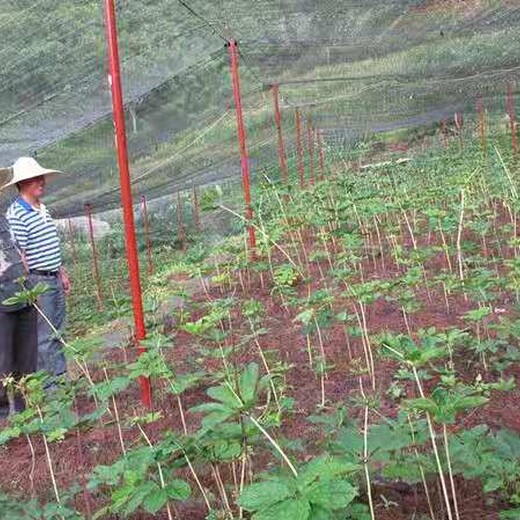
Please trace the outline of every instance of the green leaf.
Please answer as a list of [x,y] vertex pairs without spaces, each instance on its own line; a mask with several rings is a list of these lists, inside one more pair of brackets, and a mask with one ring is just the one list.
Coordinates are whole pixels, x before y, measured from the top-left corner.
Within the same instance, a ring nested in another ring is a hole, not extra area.
[[318,478],[331,478],[335,476],[357,471],[358,467],[357,465],[350,463],[341,461],[331,456],[326,455],[314,459],[307,464],[298,477],[298,481],[308,485]]
[[220,461],[228,461],[233,460],[239,457],[243,450],[243,444],[239,440],[235,441],[221,440],[217,440],[212,444],[211,449],[212,454],[214,458]]
[[94,490],[101,485],[117,486],[124,468],[124,460],[117,460],[114,464],[109,466],[103,465],[96,466],[93,471],[88,482],[87,489]]
[[158,511],[165,506],[168,500],[168,495],[165,489],[158,489],[153,491],[147,495],[143,502],[143,507],[149,514],[154,514]]
[[323,479],[311,485],[305,492],[305,496],[312,504],[316,504],[326,509],[333,510],[343,509],[354,500],[357,494],[357,489],[349,482],[345,480],[339,480]]
[[278,481],[268,481],[266,482],[257,483],[247,487],[246,487],[240,496],[238,503],[241,507],[248,511],[256,511],[267,507],[288,498],[291,494],[291,490],[285,483]]
[[212,387],[207,390],[206,394],[213,399],[220,402],[233,409],[238,409],[242,407],[242,404],[236,394],[229,386],[224,384],[217,387]]
[[176,500],[186,500],[191,494],[191,489],[188,483],[180,479],[175,479],[167,485],[165,489],[169,498]]
[[372,517],[369,510],[368,506],[364,504],[357,503],[352,505],[348,507],[346,520],[371,520]]
[[333,514],[331,510],[314,504],[311,504],[310,520],[332,520],[332,514]]
[[210,402],[194,406],[194,407],[190,408],[190,412],[195,413],[227,413],[231,414],[234,413],[234,410],[227,406],[217,402]]
[[499,489],[503,486],[504,482],[498,477],[491,477],[485,481],[483,488],[484,493],[489,493],[495,491]]
[[308,309],[301,312],[294,318],[293,322],[299,322],[305,325],[309,325],[311,322],[314,316],[314,312],[312,309]]
[[464,397],[461,397],[454,400],[453,405],[454,409],[458,411],[476,407],[480,406],[488,402],[490,400],[486,397],[482,396],[468,396]]
[[56,428],[48,434],[46,436],[48,441],[51,442],[64,440],[66,434],[68,430],[65,428]]
[[203,428],[209,430],[214,428],[219,424],[225,421],[234,415],[236,411],[218,403],[207,403],[191,408],[190,411],[196,413],[201,412],[206,414],[202,421]]
[[22,429],[16,426],[13,426],[8,428],[3,428],[0,432],[0,445],[1,445],[5,444],[11,440],[19,437],[22,433]]
[[148,494],[158,488],[155,483],[150,481],[139,484],[138,481],[138,474],[134,475],[134,472],[127,472],[126,477],[128,477],[123,485],[115,490],[112,495],[112,503],[111,510],[115,512],[123,512],[126,514],[130,514],[140,507]]
[[239,385],[240,395],[242,399],[245,404],[252,404],[255,398],[259,375],[259,368],[257,363],[250,363],[242,373]]
[[341,322],[345,322],[347,321],[349,316],[346,311],[342,311],[336,315],[336,319]]
[[394,461],[391,458],[389,462],[385,461],[382,474],[387,480],[401,480],[410,484],[413,484],[421,482],[421,474],[418,465],[411,465],[407,459]]
[[474,309],[469,311],[464,314],[464,318],[465,318],[469,321],[477,322],[482,320],[485,317],[492,313],[492,309],[489,307],[480,307],[482,308]]
[[104,401],[109,399],[112,396],[122,392],[124,390],[130,385],[131,381],[129,377],[120,376],[108,381],[103,381],[97,384],[91,391],[95,393],[99,399]]
[[410,428],[408,424],[403,425],[396,422],[388,424],[389,423],[376,424],[371,427],[369,431],[369,435],[368,444],[372,452],[376,451],[381,452],[398,451],[410,447],[413,443],[413,439],[410,432]]
[[364,444],[363,443],[363,438],[361,434],[358,429],[353,426],[348,426],[341,429],[336,442],[339,449],[345,454],[352,455],[357,458],[359,456],[363,453]]
[[438,409],[438,405],[431,399],[427,398],[416,398],[418,399],[408,400],[405,402],[406,406],[413,409],[423,411],[435,415]]
[[497,451],[502,457],[512,458],[510,459],[520,458],[520,439],[519,434],[508,429],[504,429],[499,431],[496,435],[495,440]]
[[260,511],[253,515],[252,520],[311,520],[310,515],[311,507],[309,501],[299,498],[294,498],[278,503],[263,511]]

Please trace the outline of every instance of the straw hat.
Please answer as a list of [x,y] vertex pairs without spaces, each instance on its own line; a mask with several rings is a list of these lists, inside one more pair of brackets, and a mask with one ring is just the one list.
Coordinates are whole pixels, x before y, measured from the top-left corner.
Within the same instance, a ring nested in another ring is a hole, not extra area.
[[15,185],[20,182],[39,177],[59,174],[63,173],[60,170],[48,169],[41,167],[36,160],[30,157],[23,157],[16,160],[12,167],[8,169],[1,169],[5,174],[6,170],[11,174],[11,179],[6,183],[0,187],[0,191]]

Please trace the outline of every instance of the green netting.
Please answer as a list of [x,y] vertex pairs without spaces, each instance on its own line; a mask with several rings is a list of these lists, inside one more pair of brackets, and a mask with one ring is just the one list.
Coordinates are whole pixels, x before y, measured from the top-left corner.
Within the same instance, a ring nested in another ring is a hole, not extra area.
[[[506,84],[511,83],[515,95],[520,55],[520,8],[516,2],[485,0],[463,2],[410,0],[390,2],[366,1],[190,1],[117,1],[131,168],[135,195],[146,194],[150,199],[239,176],[240,168],[226,40],[234,37],[239,43],[242,90],[253,179],[278,165],[278,151],[270,84],[279,83],[284,142],[289,159],[295,164],[296,146],[293,111],[299,106],[305,124],[312,124],[329,154],[345,154],[369,135],[438,127],[442,120],[452,121],[456,112],[473,119],[478,98],[487,112],[506,117]],[[106,78],[107,74],[103,8],[101,0],[67,3],[56,0],[24,1],[1,1],[0,25],[3,37],[0,100],[0,156],[5,166],[21,155],[37,154],[42,162],[58,166],[72,174],[53,185],[52,203],[60,216],[77,215],[88,201],[97,212],[119,206],[118,174],[113,145],[110,96]]]

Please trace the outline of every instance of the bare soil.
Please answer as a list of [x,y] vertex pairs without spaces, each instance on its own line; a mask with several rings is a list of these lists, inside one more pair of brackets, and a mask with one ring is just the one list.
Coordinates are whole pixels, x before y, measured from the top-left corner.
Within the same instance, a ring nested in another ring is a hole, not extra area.
[[[204,289],[190,281],[192,296],[186,310],[194,320],[204,314],[203,307],[209,298],[216,299],[234,295],[259,301],[264,305],[266,317],[262,323],[270,332],[259,339],[263,348],[277,352],[278,358],[292,366],[287,374],[288,394],[295,399],[294,411],[277,434],[292,439],[304,439],[308,458],[319,451],[324,432],[308,422],[307,417],[316,411],[320,396],[318,377],[309,367],[305,337],[299,325],[293,322],[298,309],[287,310],[279,297],[272,295],[272,286],[266,273],[263,288],[258,274],[243,273],[246,283],[246,294],[242,294],[238,281],[232,290],[212,285]],[[92,468],[101,464],[110,464],[122,454],[115,423],[105,423],[96,428],[68,434],[62,442],[50,444],[58,486],[63,489],[77,481],[85,490],[78,496],[76,507],[87,515],[103,503],[104,498],[88,491],[85,485]],[[2,468],[0,475],[0,488],[6,492],[36,497],[43,501],[54,499],[42,439],[33,438],[35,456],[33,461],[26,438],[21,438],[0,449]],[[345,402],[358,392],[358,376],[352,373],[352,363],[347,350],[344,330],[340,324],[323,330],[326,356],[334,366],[326,382],[326,394],[329,405]],[[375,485],[374,493],[378,520],[411,520],[429,514],[424,495],[419,487],[396,485]],[[473,306],[461,296],[449,298],[451,313],[447,314],[443,296],[434,292],[418,294],[422,308],[408,317],[413,331],[428,327],[443,329],[453,326],[466,327],[460,316]],[[507,393],[494,393],[488,404],[466,417],[458,427],[468,427],[484,422],[493,428],[509,428],[520,433],[519,390]],[[482,493],[480,483],[457,479],[462,520],[498,519],[499,502],[489,505]],[[380,300],[367,307],[368,330],[373,334],[387,330],[406,333],[406,326],[401,311],[395,303]],[[170,359],[178,373],[192,369],[193,359],[198,357],[198,339],[175,329],[175,316],[164,325],[176,342]],[[154,407],[163,412],[163,419],[146,428],[153,441],[165,430],[181,431],[181,424],[177,406],[173,397],[155,387]],[[381,413],[393,417],[397,410],[396,402],[386,393],[396,368],[392,361],[378,360],[376,374]],[[300,281],[297,287],[300,297],[312,290],[334,286],[334,281],[320,275],[327,272],[327,264],[312,264],[313,279],[310,285]],[[176,518],[184,520],[204,520],[206,513],[194,487],[194,499],[176,507]],[[365,279],[393,278],[400,270],[387,258],[384,272],[379,258],[364,263]],[[130,418],[140,409],[139,390],[135,385],[117,399],[122,417]],[[244,334],[250,333],[250,328],[238,310],[232,313],[232,332],[227,341],[231,344]],[[186,392],[182,399],[185,409],[206,400],[205,388],[200,387]],[[481,369],[476,361],[468,366],[465,359],[457,359],[457,364],[464,369],[468,379],[474,378]],[[116,361],[134,357],[134,351],[110,349],[106,356]],[[256,347],[252,345],[236,356],[239,363],[257,359]],[[139,436],[135,429],[124,428],[124,442],[129,449]],[[266,452],[256,459],[256,470],[276,463]],[[516,311],[506,296],[503,302],[496,302],[505,315],[514,316]],[[188,429],[193,431],[199,426],[200,416],[187,412]],[[350,302],[337,297],[333,308],[338,312],[350,309]],[[434,492],[433,501],[437,508],[438,519],[444,518],[441,496]],[[78,413],[84,413],[92,408],[92,403],[85,399],[77,402]],[[352,338],[353,357],[361,357],[362,349],[359,340]],[[204,362],[208,371],[220,368],[220,361],[216,358]],[[442,267],[443,259],[439,258],[429,265],[428,274]],[[205,485],[212,487],[211,475],[200,468]],[[512,367],[506,375],[520,379],[520,367]],[[149,519],[151,515],[137,514],[134,519]],[[158,514],[153,518],[166,518],[165,514]],[[411,385],[406,391],[415,395]],[[183,282],[182,278],[176,277],[176,283]]]

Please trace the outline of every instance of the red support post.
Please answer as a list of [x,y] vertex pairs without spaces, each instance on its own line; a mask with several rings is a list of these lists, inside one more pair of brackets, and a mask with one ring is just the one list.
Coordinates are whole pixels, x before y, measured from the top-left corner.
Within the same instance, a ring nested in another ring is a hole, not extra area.
[[515,104],[513,92],[513,87],[512,82],[507,82],[507,108],[511,133],[512,145],[514,156],[516,162],[518,160],[519,150],[518,138],[516,116]]
[[148,271],[149,275],[152,275],[154,270],[153,264],[152,243],[149,219],[146,196],[141,194],[141,212],[143,221],[145,238],[147,253],[148,267]]
[[89,239],[91,244],[92,256],[93,267],[93,271],[96,287],[96,293],[98,304],[98,308],[103,310],[102,288],[100,272],[99,268],[98,255],[95,240],[92,218],[92,208],[90,204],[85,204],[84,208],[87,220]]
[[307,130],[308,148],[309,162],[310,180],[311,184],[315,184],[316,179],[315,176],[314,152],[314,139],[312,123],[309,117],[307,124]]
[[193,190],[192,203],[193,201],[193,208],[194,220],[197,231],[200,233],[202,230],[201,222],[200,217],[200,210],[198,198],[198,192],[196,187],[194,187]]
[[305,183],[305,167],[304,150],[302,142],[302,138],[301,121],[300,113],[298,108],[296,108],[295,113],[295,124],[296,138],[298,161],[298,171],[300,183],[300,187],[304,189]]
[[[249,160],[247,152],[246,137],[246,133],[243,120],[242,102],[241,100],[238,56],[237,47],[237,42],[232,39],[227,43],[230,59],[230,63],[233,93],[236,112],[237,130],[241,156],[242,177],[245,201],[245,218],[248,223],[253,219],[253,211],[251,206],[250,179]],[[252,255],[255,255],[256,245],[256,235],[254,227],[248,224],[249,245]]]
[[[125,240],[135,327],[135,336],[139,354],[146,352],[141,343],[146,337],[146,331],[144,317],[137,245],[135,230],[132,195],[127,147],[125,121],[118,46],[116,14],[114,0],[105,0],[106,34],[108,46],[110,75],[109,82],[111,88],[113,113],[115,132],[115,143],[119,165],[121,194],[125,232]],[[141,377],[139,382],[141,390],[141,401],[146,408],[152,408],[151,386],[149,378]]]
[[282,122],[280,109],[279,104],[279,84],[273,84],[272,89],[275,113],[275,122],[277,130],[278,138],[278,147],[279,161],[282,178],[284,183],[287,184],[288,182],[288,170],[284,146],[282,127]]

